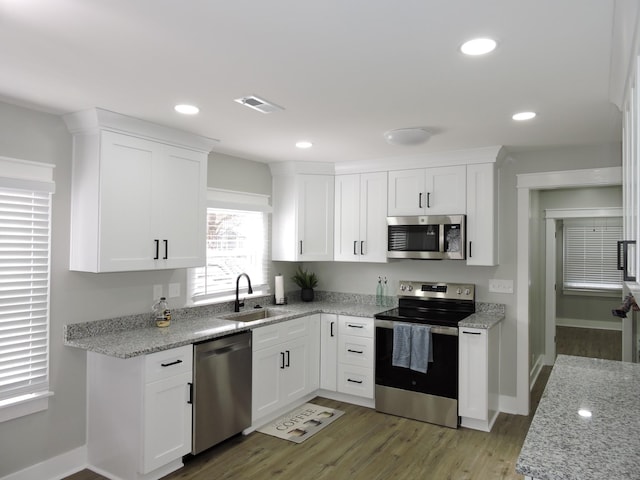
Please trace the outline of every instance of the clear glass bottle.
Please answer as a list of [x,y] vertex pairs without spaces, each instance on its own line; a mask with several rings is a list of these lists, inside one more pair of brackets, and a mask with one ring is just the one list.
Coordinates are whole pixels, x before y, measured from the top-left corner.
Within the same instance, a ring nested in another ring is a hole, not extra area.
[[171,315],[169,307],[165,297],[161,297],[159,301],[154,304],[152,308],[152,314],[155,321],[157,327],[168,327],[171,322]]
[[382,287],[382,281],[381,277],[378,277],[378,282],[376,290],[376,305],[379,306],[383,305],[382,301],[383,299],[382,294],[383,296]]
[[385,276],[382,288],[382,301],[381,305],[385,306],[389,306],[391,302],[390,303],[390,299],[388,296],[388,292],[387,279]]

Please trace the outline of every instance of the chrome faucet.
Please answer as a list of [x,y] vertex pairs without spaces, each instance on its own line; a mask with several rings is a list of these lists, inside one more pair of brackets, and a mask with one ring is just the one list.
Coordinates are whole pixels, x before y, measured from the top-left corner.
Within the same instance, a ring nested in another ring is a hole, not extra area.
[[236,288],[235,295],[236,297],[234,305],[234,312],[240,312],[240,307],[244,307],[244,299],[240,303],[239,296],[239,281],[242,276],[246,277],[248,284],[248,294],[252,294],[253,292],[249,276],[245,273],[241,273],[237,278],[236,283]]

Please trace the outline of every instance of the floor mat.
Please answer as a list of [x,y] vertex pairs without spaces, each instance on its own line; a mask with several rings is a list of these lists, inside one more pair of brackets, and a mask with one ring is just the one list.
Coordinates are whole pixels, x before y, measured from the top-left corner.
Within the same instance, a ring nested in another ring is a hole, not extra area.
[[330,424],[345,413],[342,411],[310,403],[306,403],[292,411],[257,430],[259,432],[296,443],[301,443]]

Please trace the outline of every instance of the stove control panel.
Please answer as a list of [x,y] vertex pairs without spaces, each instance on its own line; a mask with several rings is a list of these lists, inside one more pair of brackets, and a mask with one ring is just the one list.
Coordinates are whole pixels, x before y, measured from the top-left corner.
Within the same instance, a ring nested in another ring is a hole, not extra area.
[[400,281],[398,291],[398,296],[403,297],[433,298],[452,299],[457,299],[475,301],[475,284],[462,284],[435,282]]

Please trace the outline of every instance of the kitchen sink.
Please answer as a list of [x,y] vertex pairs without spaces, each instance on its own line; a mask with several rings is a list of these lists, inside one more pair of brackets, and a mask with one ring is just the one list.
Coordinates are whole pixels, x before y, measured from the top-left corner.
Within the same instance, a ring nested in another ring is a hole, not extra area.
[[264,308],[259,309],[255,309],[251,311],[240,313],[235,313],[223,316],[221,318],[234,321],[241,322],[250,322],[269,318],[288,314],[289,312],[285,310],[278,309]]

